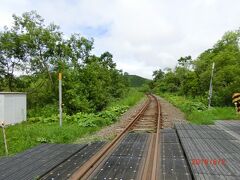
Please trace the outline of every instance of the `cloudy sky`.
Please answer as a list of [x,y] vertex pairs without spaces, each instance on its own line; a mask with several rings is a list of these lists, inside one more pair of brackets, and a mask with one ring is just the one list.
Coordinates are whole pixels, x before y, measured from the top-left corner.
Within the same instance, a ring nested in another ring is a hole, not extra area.
[[240,0],[0,0],[0,30],[6,25],[11,27],[12,19],[12,14],[20,15],[24,12],[28,11],[35,10],[45,19],[46,23],[54,22],[55,24],[60,25],[62,31],[67,35],[74,33],[79,33],[89,38],[93,37],[95,41],[94,52],[98,55],[107,50],[112,53],[119,69],[132,74],[136,74],[148,78],[152,78],[152,72],[157,69],[176,66],[178,57],[190,55],[195,58],[203,51],[213,46],[221,37],[226,31],[239,29],[240,25]]

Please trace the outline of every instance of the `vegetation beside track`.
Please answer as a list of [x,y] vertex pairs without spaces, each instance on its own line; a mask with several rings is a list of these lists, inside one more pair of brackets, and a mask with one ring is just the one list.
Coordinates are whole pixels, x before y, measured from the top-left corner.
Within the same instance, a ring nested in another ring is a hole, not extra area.
[[[198,57],[194,58],[190,55],[178,58],[178,64],[173,68],[159,69],[153,72],[153,81],[149,84],[153,92],[158,93],[179,108],[186,114],[186,118],[191,122],[198,124],[213,124],[216,119],[239,119],[236,114],[232,100],[232,95],[239,91],[240,77],[239,79],[240,69],[239,67],[240,63],[240,50],[239,45],[240,33],[240,29],[227,32],[211,47],[202,52]],[[208,109],[209,83],[211,78],[212,92],[211,105],[213,108]]]
[[199,97],[193,98],[189,97],[185,97],[167,93],[160,93],[159,95],[167,100],[174,105],[180,109],[185,113],[186,119],[192,123],[197,124],[214,124],[215,119],[216,120],[227,120],[240,119],[240,116],[236,114],[235,108],[233,107],[211,107],[209,110],[207,107],[207,101]]
[[[130,89],[127,95],[123,98],[114,101],[107,107],[103,111],[96,113],[77,113],[71,116],[65,114],[64,116],[62,129],[59,127],[58,116],[54,115],[48,116],[49,114],[45,107],[39,111],[44,112],[45,109],[47,113],[43,115],[45,116],[31,117],[25,122],[11,126],[7,127],[6,130],[7,139],[9,150],[10,155],[20,152],[37,145],[41,143],[70,143],[81,137],[85,136],[94,132],[98,130],[107,125],[109,125],[117,121],[118,117],[126,111],[130,107],[134,105],[144,96],[144,92],[140,92],[135,89]],[[0,156],[5,155],[2,133],[0,133]]]
[[[22,16],[13,15],[13,26],[4,28],[0,32],[0,91],[27,92],[28,116],[28,120],[23,123],[7,127],[6,132],[9,149],[9,153],[13,154],[34,146],[40,143],[68,143],[73,142],[82,136],[97,130],[116,121],[119,116],[138,101],[143,95],[143,93],[130,88],[130,83],[140,85],[136,81],[140,78],[131,80],[122,70],[117,69],[116,64],[113,60],[113,55],[109,52],[104,52],[98,56],[93,54],[94,40],[86,38],[75,32],[70,36],[65,36],[61,31],[60,27],[52,23],[47,25],[43,18],[34,11],[22,13]],[[64,106],[63,127],[59,129],[58,118],[58,80],[57,78],[60,71],[63,75],[62,84]],[[0,156],[4,154],[2,133],[0,133]]]

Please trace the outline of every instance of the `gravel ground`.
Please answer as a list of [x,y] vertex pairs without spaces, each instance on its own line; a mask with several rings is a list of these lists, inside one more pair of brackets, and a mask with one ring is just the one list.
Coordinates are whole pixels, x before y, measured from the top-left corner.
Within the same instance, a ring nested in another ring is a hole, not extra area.
[[186,119],[185,121],[184,113],[182,112],[177,108],[164,99],[160,97],[157,98],[161,101],[160,102],[163,121],[163,128],[173,128],[175,122],[187,123]]
[[[140,109],[144,103],[146,98],[143,98],[141,101],[131,108],[121,116],[117,122],[109,126],[105,127],[99,131],[93,134],[89,135],[89,134],[82,138],[77,140],[75,143],[86,143],[94,141],[107,141],[114,138],[128,123]],[[157,97],[160,101],[161,108],[164,123],[163,124],[163,128],[172,128],[175,121],[176,122],[186,122],[184,115],[181,111],[161,97]]]

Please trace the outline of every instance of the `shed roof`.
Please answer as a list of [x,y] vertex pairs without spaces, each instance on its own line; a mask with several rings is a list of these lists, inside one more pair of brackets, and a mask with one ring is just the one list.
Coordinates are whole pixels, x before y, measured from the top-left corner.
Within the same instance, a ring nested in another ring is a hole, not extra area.
[[2,94],[28,94],[25,92],[0,92],[0,96]]

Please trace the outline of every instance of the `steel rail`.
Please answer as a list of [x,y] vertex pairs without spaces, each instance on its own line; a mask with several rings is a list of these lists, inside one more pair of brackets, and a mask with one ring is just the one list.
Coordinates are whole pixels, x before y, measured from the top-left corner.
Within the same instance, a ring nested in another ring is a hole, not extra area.
[[156,122],[156,132],[151,134],[148,151],[145,162],[145,164],[143,165],[141,174],[139,174],[138,179],[146,180],[147,179],[152,180],[156,180],[158,173],[157,175],[158,169],[157,164],[159,157],[159,147],[160,131],[161,127],[162,129],[162,124],[161,111],[160,104],[156,96],[152,95],[152,96],[156,103],[157,104],[156,109],[157,113]]
[[69,179],[72,180],[82,179],[89,171],[93,171],[95,169],[93,168],[95,164],[103,159],[115,146],[119,143],[126,133],[133,125],[136,121],[140,119],[143,113],[145,112],[149,105],[151,101],[150,100],[151,95],[148,95],[148,99],[145,103],[141,109],[137,114],[135,118],[131,121],[123,131],[109,143],[104,146],[101,151],[88,160],[87,162],[76,171],[72,175]]
[[159,150],[159,146],[160,134],[160,130],[162,127],[161,109],[160,104],[156,96],[153,96],[154,98],[157,102],[157,109],[158,111],[157,116],[158,114],[157,121],[157,131],[156,133],[155,148],[153,160],[153,164],[152,168],[153,168],[151,179],[152,180],[156,180],[157,178],[157,162],[159,155],[158,157]]

